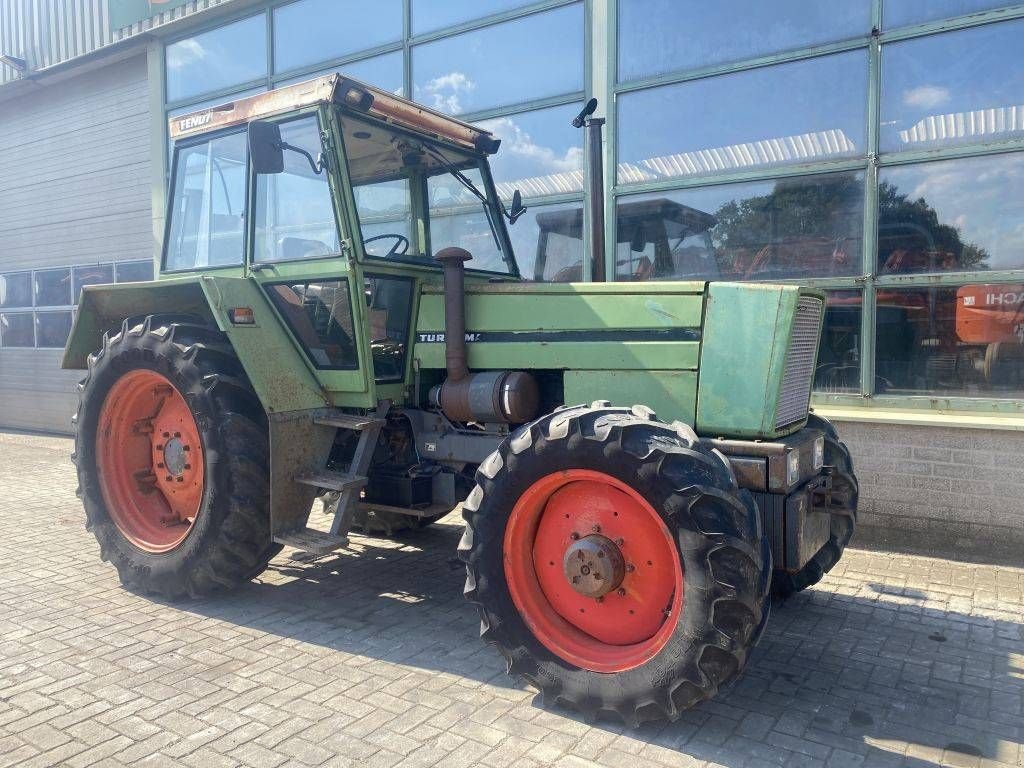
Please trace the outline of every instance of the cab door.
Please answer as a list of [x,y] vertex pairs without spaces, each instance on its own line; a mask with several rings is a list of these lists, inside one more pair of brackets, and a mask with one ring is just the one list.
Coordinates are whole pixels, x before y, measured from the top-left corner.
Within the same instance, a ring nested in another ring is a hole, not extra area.
[[283,171],[271,174],[253,173],[250,185],[247,274],[260,285],[283,325],[288,329],[312,371],[336,405],[369,408],[377,403],[366,325],[365,292],[361,270],[354,257],[342,205],[341,182],[338,166],[344,160],[339,148],[331,146],[330,133],[325,129],[324,110],[315,108],[276,119],[283,143],[288,145],[283,152]]

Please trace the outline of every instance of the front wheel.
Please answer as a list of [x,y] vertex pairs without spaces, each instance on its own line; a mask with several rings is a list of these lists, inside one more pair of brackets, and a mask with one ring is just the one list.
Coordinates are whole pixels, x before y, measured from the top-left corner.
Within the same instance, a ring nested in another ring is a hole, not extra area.
[[263,411],[230,344],[221,332],[190,316],[155,315],[125,322],[118,333],[105,336],[102,348],[89,358],[87,376],[80,386],[80,404],[75,419],[75,462],[88,526],[100,544],[101,557],[112,562],[125,586],[171,598],[202,595],[234,586],[260,573],[280,547],[271,542],[269,527],[269,469],[268,436]]
[[741,671],[767,617],[771,556],[751,495],[739,489],[723,456],[702,448],[688,425],[659,423],[647,407],[615,408],[601,402],[559,410],[518,430],[479,466],[476,486],[463,505],[466,529],[459,551],[467,567],[466,596],[479,608],[482,639],[498,647],[510,670],[538,688],[546,700],[592,715],[612,715],[632,725],[648,719],[677,718],[684,709],[711,697]]

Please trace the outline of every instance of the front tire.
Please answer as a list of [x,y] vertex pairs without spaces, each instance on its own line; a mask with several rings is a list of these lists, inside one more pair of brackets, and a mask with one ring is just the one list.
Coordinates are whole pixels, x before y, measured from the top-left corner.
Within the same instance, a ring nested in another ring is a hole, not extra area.
[[96,536],[103,559],[112,562],[126,587],[172,599],[200,596],[234,587],[262,572],[281,546],[272,543],[269,528],[269,453],[266,417],[238,359],[223,333],[188,315],[153,315],[124,321],[119,333],[105,335],[102,348],[89,358],[75,421],[75,461],[88,529]]
[[659,423],[646,407],[616,408],[600,403],[562,409],[517,430],[479,468],[476,487],[463,505],[466,530],[458,551],[467,568],[465,594],[481,614],[481,638],[497,647],[509,669],[539,689],[545,700],[583,712],[584,716],[611,715],[631,725],[650,719],[676,719],[685,709],[711,697],[741,672],[767,618],[771,555],[753,499],[738,487],[726,459],[702,447],[688,425]]

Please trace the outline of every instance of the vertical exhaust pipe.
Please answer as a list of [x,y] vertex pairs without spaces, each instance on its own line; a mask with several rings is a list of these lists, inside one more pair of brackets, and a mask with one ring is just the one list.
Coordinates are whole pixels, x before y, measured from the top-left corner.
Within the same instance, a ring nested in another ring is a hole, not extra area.
[[467,250],[456,247],[448,247],[439,252],[434,258],[442,264],[444,289],[445,345],[446,379],[441,385],[433,387],[429,394],[429,401],[453,421],[490,423],[501,422],[517,424],[526,422],[535,417],[539,406],[539,388],[533,376],[522,371],[487,371],[470,374],[467,359],[466,336],[464,263],[473,257]]
[[588,163],[587,186],[588,210],[588,225],[592,265],[592,281],[597,282],[606,282],[605,267],[605,243],[603,150],[602,129],[606,119],[591,117],[598,105],[597,98],[591,98],[572,123],[575,128],[586,128],[585,141]]

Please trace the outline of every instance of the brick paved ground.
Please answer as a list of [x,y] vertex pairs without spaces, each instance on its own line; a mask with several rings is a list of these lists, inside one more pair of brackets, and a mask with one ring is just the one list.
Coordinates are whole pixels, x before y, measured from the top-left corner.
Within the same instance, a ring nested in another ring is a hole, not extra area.
[[852,551],[823,585],[776,608],[764,639],[739,684],[718,699],[686,714],[679,723],[627,731],[617,725],[588,725],[567,714],[539,709],[531,692],[507,680],[496,655],[477,640],[475,615],[461,599],[462,572],[452,559],[461,528],[454,518],[401,543],[356,538],[353,553],[311,564],[280,556],[261,580],[228,597],[179,605],[156,603],[124,591],[84,530],[64,439],[0,434],[0,766],[183,765],[210,768],[221,765],[504,766],[750,766],[1024,765],[1024,570],[973,566],[921,558]]

